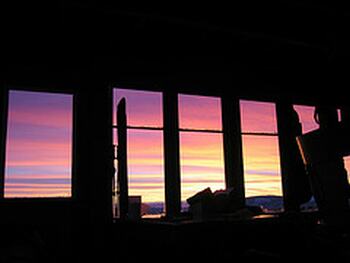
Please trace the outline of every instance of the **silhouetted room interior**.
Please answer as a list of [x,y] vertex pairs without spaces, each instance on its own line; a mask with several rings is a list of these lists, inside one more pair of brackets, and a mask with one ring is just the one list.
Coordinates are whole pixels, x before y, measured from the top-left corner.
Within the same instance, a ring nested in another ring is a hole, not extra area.
[[107,1],[58,0],[47,3],[5,1],[1,16],[0,120],[0,262],[128,262],[161,261],[186,262],[192,258],[197,262],[234,262],[238,260],[277,262],[303,260],[316,262],[322,260],[339,262],[350,259],[350,98],[348,91],[350,84],[350,8],[335,1],[314,2],[309,0],[237,1],[228,4],[214,2],[188,3],[136,4]]

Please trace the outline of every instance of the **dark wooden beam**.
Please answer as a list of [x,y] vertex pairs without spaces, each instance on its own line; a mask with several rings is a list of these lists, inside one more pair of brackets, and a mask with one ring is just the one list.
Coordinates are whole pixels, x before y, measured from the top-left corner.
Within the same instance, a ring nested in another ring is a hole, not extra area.
[[302,134],[302,127],[297,112],[293,109],[293,105],[287,101],[277,101],[276,106],[278,132],[280,159],[283,198],[285,211],[300,211],[300,205],[308,201],[311,197],[311,190],[308,176],[306,173],[304,164],[299,150],[297,144],[296,138]]
[[128,178],[127,155],[127,126],[126,105],[126,101],[123,97],[117,106],[117,124],[118,128],[117,132],[118,140],[117,150],[118,170],[117,181],[118,185],[117,189],[118,203],[119,207],[118,208],[119,214],[118,216],[122,219],[126,219],[128,215]]
[[164,158],[165,180],[165,198],[166,216],[170,219],[175,217],[179,215],[181,211],[180,165],[179,142],[178,117],[178,100],[177,93],[170,90],[163,93],[163,101],[164,139]]
[[5,163],[6,143],[7,121],[8,103],[8,91],[7,89],[3,84],[0,88],[0,198],[4,198],[4,185],[5,167]]
[[86,215],[85,222],[100,223],[112,222],[112,178],[114,175],[114,157],[112,133],[112,93],[110,89],[104,88],[105,83],[93,80],[82,87],[77,94],[76,101],[76,148],[76,157],[75,161],[76,177],[75,198],[84,206]]
[[221,100],[222,110],[223,139],[224,152],[225,168],[225,179],[227,188],[232,188],[236,191],[236,195],[240,202],[242,206],[245,204],[244,176],[243,168],[242,145],[241,131],[239,102],[238,98],[234,98],[223,96]]

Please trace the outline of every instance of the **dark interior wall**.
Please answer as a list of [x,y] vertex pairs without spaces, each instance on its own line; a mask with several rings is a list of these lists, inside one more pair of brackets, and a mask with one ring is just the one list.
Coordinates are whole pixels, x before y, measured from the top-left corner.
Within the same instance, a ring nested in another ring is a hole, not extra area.
[[66,79],[86,80],[88,78],[102,79],[119,85],[155,89],[175,88],[183,92],[221,94],[228,91],[244,96],[255,95],[263,97],[291,96],[298,100],[326,97],[338,101],[343,100],[344,96],[338,96],[337,91],[341,92],[340,85],[345,85],[347,68],[344,58],[349,54],[346,47],[348,34],[345,25],[348,18],[347,10],[328,5],[314,5],[288,1],[274,1],[268,4],[256,2],[246,3],[238,3],[232,6],[207,5],[195,6],[159,6],[106,4],[102,1],[59,1],[46,6],[29,4],[23,7],[16,6],[9,9],[5,19],[7,25],[5,61],[7,79],[34,79],[40,81],[47,78],[48,82]]
[[[315,103],[327,99],[327,103],[348,105],[348,97],[344,95],[344,88],[350,84],[347,77],[349,52],[347,47],[348,33],[345,26],[350,17],[347,9],[336,6],[286,1],[275,1],[268,4],[256,2],[248,3],[238,3],[233,6],[206,5],[198,6],[126,6],[98,1],[57,1],[49,4],[28,3],[24,5],[11,4],[4,8],[2,17],[5,27],[2,44],[4,43],[1,73],[1,85],[8,88],[17,87],[39,90],[68,92],[76,94],[76,157],[75,165],[76,179],[75,196],[86,205],[95,203],[95,209],[107,211],[109,205],[108,196],[105,192],[108,186],[107,179],[103,178],[99,189],[94,186],[95,179],[102,168],[111,169],[111,163],[104,167],[111,136],[107,127],[110,123],[110,86],[160,90],[173,90],[186,93],[234,96],[245,98],[273,100],[287,98],[299,103]],[[94,156],[89,152],[106,152],[106,156]],[[95,168],[92,164],[95,157],[97,161]]]
[[[111,220],[110,199],[110,182],[107,176],[112,170],[111,153],[108,149],[112,136],[109,128],[111,124],[111,86],[127,87],[139,89],[166,90],[173,89],[179,92],[228,96],[271,100],[287,98],[296,102],[309,104],[325,100],[340,105],[348,105],[349,98],[344,93],[344,89],[349,87],[348,71],[349,41],[346,25],[350,18],[346,9],[328,5],[314,5],[300,2],[278,1],[268,4],[257,1],[226,6],[201,5],[196,7],[186,6],[125,6],[94,1],[87,2],[72,0],[37,5],[31,2],[23,6],[12,4],[2,10],[2,22],[5,26],[2,39],[3,48],[0,77],[2,88],[20,87],[37,90],[71,92],[76,94],[75,115],[74,201],[50,200],[4,201],[0,202],[1,223],[14,222],[36,225],[43,223],[49,225],[40,233],[49,233],[53,229],[68,229],[64,235],[75,235],[86,242],[104,232],[101,225]],[[67,247],[66,236],[61,238],[57,249]],[[85,229],[85,223],[95,225]],[[75,232],[69,231],[73,223]],[[96,238],[97,244],[102,239]]]

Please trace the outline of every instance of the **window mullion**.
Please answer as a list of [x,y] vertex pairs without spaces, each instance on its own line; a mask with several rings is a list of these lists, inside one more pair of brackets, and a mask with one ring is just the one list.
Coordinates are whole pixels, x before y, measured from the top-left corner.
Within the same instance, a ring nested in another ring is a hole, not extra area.
[[0,153],[0,198],[4,198],[4,184],[5,164],[6,141],[7,126],[7,122],[8,100],[8,91],[5,87],[1,87],[0,94],[0,148],[1,146]]
[[222,109],[223,136],[224,156],[226,187],[235,189],[238,198],[241,204],[244,205],[245,199],[243,168],[242,147],[241,131],[240,118],[239,101],[238,99],[234,99],[222,97],[221,101]]
[[178,98],[177,93],[171,91],[167,91],[163,93],[163,116],[164,134],[163,132],[164,140],[164,158],[165,180],[165,200],[166,216],[169,218],[173,218],[180,214],[181,208],[180,167],[179,139],[178,108]]

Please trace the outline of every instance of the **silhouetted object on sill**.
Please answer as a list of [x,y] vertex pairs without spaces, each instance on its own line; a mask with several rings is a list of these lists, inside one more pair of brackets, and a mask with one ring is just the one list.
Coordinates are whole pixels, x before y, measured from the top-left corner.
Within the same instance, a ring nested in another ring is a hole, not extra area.
[[341,139],[346,139],[342,134],[342,130],[339,124],[336,109],[323,106],[317,106],[315,112],[315,119],[319,124],[319,129],[298,137],[299,146],[302,153],[304,162],[310,177],[313,194],[321,215],[325,223],[332,225],[343,225],[348,223],[349,205],[348,201],[349,195],[349,185],[347,177],[347,173],[344,167],[343,155],[341,147]]
[[128,219],[136,220],[140,220],[141,218],[141,211],[142,197],[140,196],[129,196],[128,201]]
[[243,208],[240,201],[239,196],[237,196],[237,192],[232,188],[224,190],[218,190],[213,193],[209,187],[197,193],[191,197],[186,200],[190,206],[190,212],[194,219],[204,219],[222,215],[236,212]]
[[122,98],[117,106],[117,136],[118,140],[117,153],[117,158],[118,162],[117,169],[117,200],[119,213],[118,214],[119,218],[124,219],[128,218],[128,188],[127,155],[127,124],[126,107],[126,103],[125,98]]
[[301,205],[309,201],[312,196],[309,177],[306,171],[296,138],[302,135],[302,126],[299,120],[299,117],[292,104],[287,103],[279,106],[280,116],[283,119],[279,121],[280,143],[281,158],[283,157],[284,175],[283,173],[284,201],[284,207],[285,211],[294,212],[300,211]]
[[211,203],[213,198],[213,194],[210,188],[209,187],[199,192],[187,199],[187,203],[190,205],[189,210],[192,215],[194,219],[202,219],[207,217],[211,213],[210,208],[211,210]]

